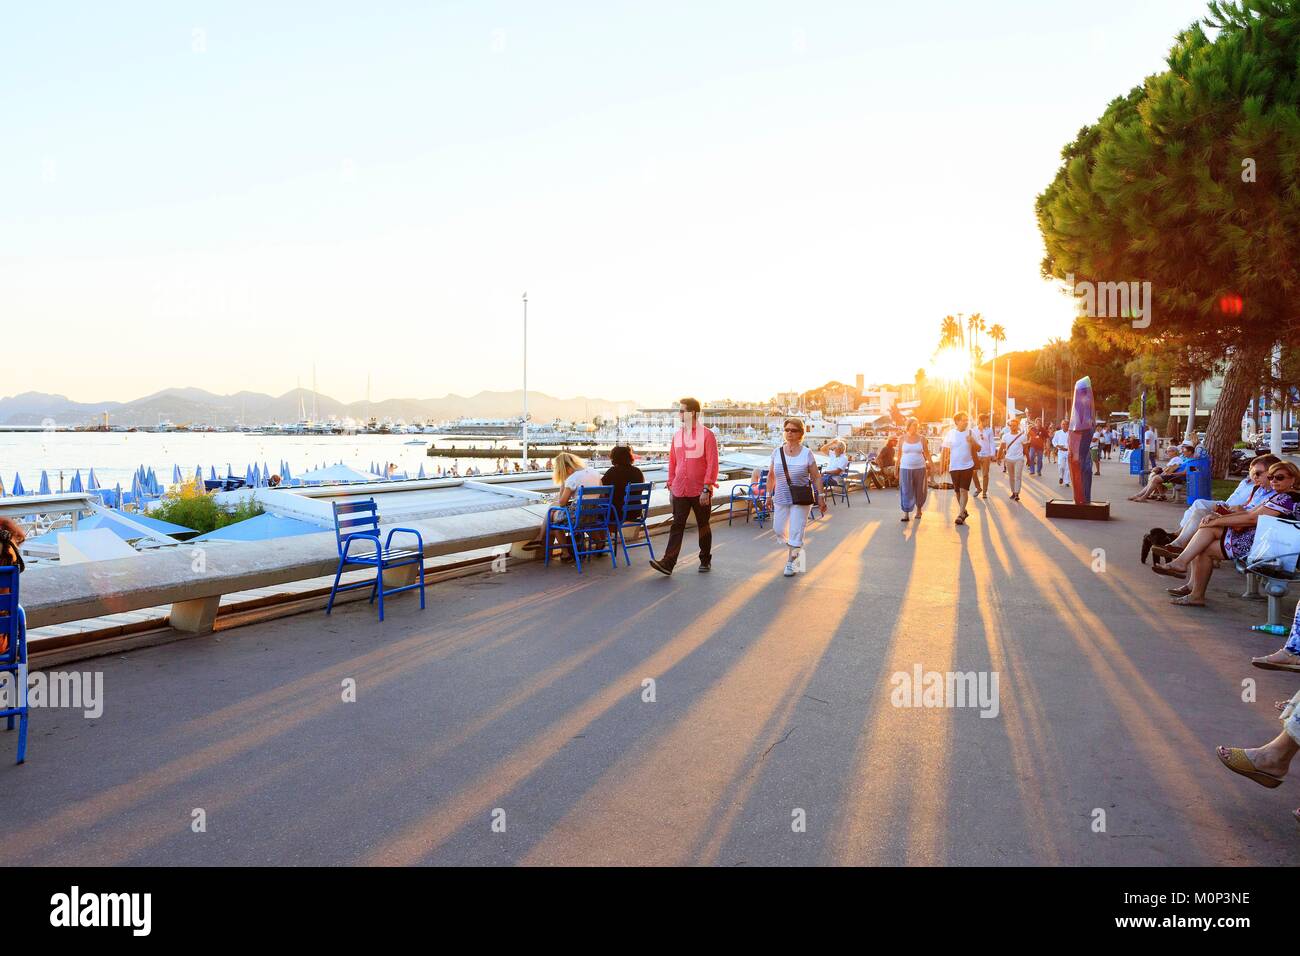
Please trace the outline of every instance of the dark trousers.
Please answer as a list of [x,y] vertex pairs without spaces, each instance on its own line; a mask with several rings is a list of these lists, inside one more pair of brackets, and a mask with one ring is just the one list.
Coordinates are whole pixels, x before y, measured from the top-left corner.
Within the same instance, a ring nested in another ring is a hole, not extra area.
[[675,566],[681,549],[683,535],[688,515],[693,511],[696,519],[701,564],[709,564],[711,560],[711,530],[709,522],[711,511],[710,505],[702,504],[698,496],[678,497],[674,495],[672,499],[673,518],[666,548],[660,563],[670,569]]

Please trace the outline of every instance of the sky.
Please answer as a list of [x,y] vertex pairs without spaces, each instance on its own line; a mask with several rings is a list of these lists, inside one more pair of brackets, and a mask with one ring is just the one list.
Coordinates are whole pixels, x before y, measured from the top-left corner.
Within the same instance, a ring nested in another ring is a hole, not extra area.
[[9,362],[0,392],[53,391],[80,401],[127,400],[171,386],[280,394],[299,384],[345,400],[398,398],[520,388],[524,377],[523,294],[528,293],[527,387],[552,394],[665,404],[682,395],[753,400],[864,374],[868,382],[907,381],[931,359],[943,315],[978,312],[1007,329],[1006,349],[1029,349],[1070,330],[1071,301],[1038,273],[1043,251],[1032,203],[1058,169],[1060,149],[1115,98],[1161,68],[1175,33],[1206,13],[1205,0],[933,0],[929,3],[733,0],[246,4],[242,2],[22,5],[9,9],[0,44],[0,307]]

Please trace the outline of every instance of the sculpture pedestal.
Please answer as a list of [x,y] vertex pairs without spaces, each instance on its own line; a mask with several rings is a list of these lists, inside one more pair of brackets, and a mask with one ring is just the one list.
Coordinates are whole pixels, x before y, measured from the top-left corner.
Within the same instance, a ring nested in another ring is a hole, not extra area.
[[1095,501],[1077,505],[1073,500],[1055,499],[1048,499],[1046,503],[1046,517],[1051,518],[1063,518],[1093,520],[1109,520],[1110,514],[1110,502],[1099,502]]

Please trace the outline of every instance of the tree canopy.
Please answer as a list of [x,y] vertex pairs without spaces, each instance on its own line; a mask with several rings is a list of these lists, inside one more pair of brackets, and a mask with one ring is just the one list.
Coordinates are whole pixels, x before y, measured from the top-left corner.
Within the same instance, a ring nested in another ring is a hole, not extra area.
[[1062,152],[1063,162],[1054,180],[1037,199],[1036,210],[1046,248],[1043,275],[1083,283],[1150,282],[1150,325],[1134,325],[1134,316],[1100,308],[1086,319],[1102,334],[1134,351],[1170,351],[1188,379],[1208,377],[1216,366],[1226,366],[1225,382],[1207,437],[1217,473],[1221,473],[1251,392],[1267,374],[1269,351],[1275,342],[1300,342],[1300,324],[1292,301],[1300,278],[1300,76],[1300,5],[1294,0],[1211,2],[1208,17],[1181,32],[1167,58],[1168,69],[1110,103],[1096,124],[1086,126]]

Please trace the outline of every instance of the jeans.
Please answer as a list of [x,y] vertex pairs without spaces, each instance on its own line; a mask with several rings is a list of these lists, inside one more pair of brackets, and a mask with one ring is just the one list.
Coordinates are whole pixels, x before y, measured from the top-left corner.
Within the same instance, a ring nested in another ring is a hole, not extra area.
[[1028,472],[1032,475],[1041,475],[1043,467],[1043,449],[1032,447],[1028,449]]
[[925,467],[900,469],[899,476],[900,500],[901,509],[905,513],[909,513],[914,509],[920,512],[924,507],[928,493],[927,472]]
[[1006,465],[1007,475],[1012,495],[1019,495],[1021,488],[1022,473],[1025,463],[1023,459],[1016,459],[1004,458],[1004,464]]
[[701,565],[709,565],[711,560],[711,529],[709,524],[711,512],[711,504],[702,504],[698,496],[678,497],[674,495],[672,499],[673,517],[666,549],[659,563],[670,569],[674,567],[680,553],[685,526],[688,515],[693,512],[696,520]]

